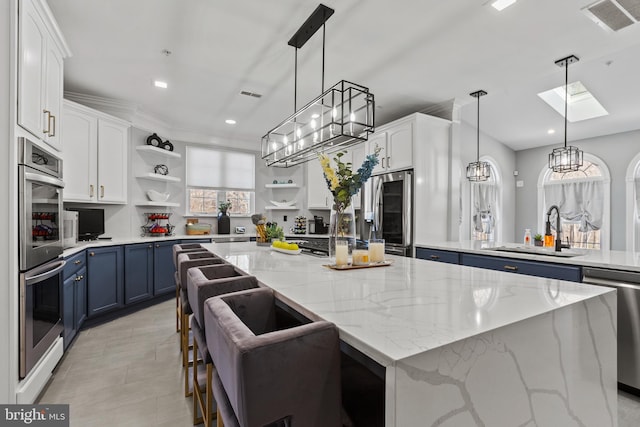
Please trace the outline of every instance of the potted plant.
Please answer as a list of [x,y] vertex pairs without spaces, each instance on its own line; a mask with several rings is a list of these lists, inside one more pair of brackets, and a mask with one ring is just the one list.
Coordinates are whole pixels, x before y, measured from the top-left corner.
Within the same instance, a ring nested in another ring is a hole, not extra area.
[[540,234],[536,234],[534,237],[534,242],[535,246],[543,246],[543,236]]
[[231,202],[227,200],[227,201],[219,203],[218,209],[219,207],[218,221],[218,231],[217,229],[218,234],[230,234],[230,218],[226,212],[231,208]]

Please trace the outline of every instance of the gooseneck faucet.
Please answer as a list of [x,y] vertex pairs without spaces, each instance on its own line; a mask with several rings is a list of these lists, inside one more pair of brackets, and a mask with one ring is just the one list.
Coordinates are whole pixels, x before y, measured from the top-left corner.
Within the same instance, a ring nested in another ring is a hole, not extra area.
[[559,209],[557,205],[553,205],[548,209],[547,214],[546,229],[550,231],[550,216],[551,212],[555,209],[557,214],[556,221],[556,230],[555,251],[560,252],[562,248],[561,235],[561,222]]

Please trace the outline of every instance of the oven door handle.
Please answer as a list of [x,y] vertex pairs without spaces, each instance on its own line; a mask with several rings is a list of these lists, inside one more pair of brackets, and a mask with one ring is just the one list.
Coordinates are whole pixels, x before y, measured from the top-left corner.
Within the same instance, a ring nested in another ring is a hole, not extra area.
[[59,273],[64,267],[67,261],[63,260],[60,260],[55,262],[48,264],[40,268],[37,268],[25,274],[25,284],[28,286],[35,282],[45,280]]
[[39,182],[41,183],[53,185],[59,188],[64,188],[64,182],[56,178],[36,173],[28,172],[24,173],[25,180],[30,181]]

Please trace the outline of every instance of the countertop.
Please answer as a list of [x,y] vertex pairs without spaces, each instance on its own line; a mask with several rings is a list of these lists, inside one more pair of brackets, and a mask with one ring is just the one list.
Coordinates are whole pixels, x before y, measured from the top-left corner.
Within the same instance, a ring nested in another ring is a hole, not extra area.
[[[72,247],[64,249],[62,257],[68,257],[88,248],[113,246],[131,244],[154,242],[174,240],[187,240],[212,239],[217,242],[242,241],[247,241],[252,238],[256,237],[255,232],[240,234],[219,234],[197,235],[179,235],[150,237],[141,237],[113,238],[106,240],[98,239],[100,240],[84,241],[78,242],[78,244]],[[314,234],[289,234],[285,233],[285,237],[289,240],[299,240],[307,238],[328,238],[328,235]]]
[[562,249],[563,252],[577,253],[579,255],[572,257],[559,257],[553,255],[553,248],[536,247],[536,249],[549,252],[549,255],[544,255],[496,251],[490,249],[501,246],[514,247],[521,247],[523,244],[492,242],[470,241],[455,242],[449,241],[424,244],[416,244],[416,247],[437,249],[492,256],[496,256],[516,259],[540,261],[562,264],[615,269],[640,272],[640,253],[624,251],[605,250],[601,251],[584,249]]
[[302,255],[292,255],[281,253],[249,242],[204,244],[206,248],[247,272],[254,275],[267,286],[275,290],[280,299],[309,318],[331,321],[339,327],[341,339],[384,366],[445,345],[615,291],[609,288],[455,265],[387,255],[387,259],[393,261],[392,266],[341,271],[332,270],[323,266],[329,259]]

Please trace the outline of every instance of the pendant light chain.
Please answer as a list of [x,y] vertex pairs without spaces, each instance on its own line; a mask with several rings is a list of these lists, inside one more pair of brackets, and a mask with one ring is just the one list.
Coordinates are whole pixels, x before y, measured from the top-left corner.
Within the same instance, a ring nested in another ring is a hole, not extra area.
[[478,96],[477,99],[477,162],[479,162],[479,142],[480,134],[479,130],[480,116],[480,96]]
[[323,24],[322,48],[322,67],[321,88],[321,93],[324,93],[325,75],[325,48],[326,28],[326,24]]
[[567,118],[568,110],[568,69],[569,61],[568,58],[565,62],[565,102],[564,117],[565,121],[564,132],[564,146],[566,149],[567,145],[567,124],[568,116]]

